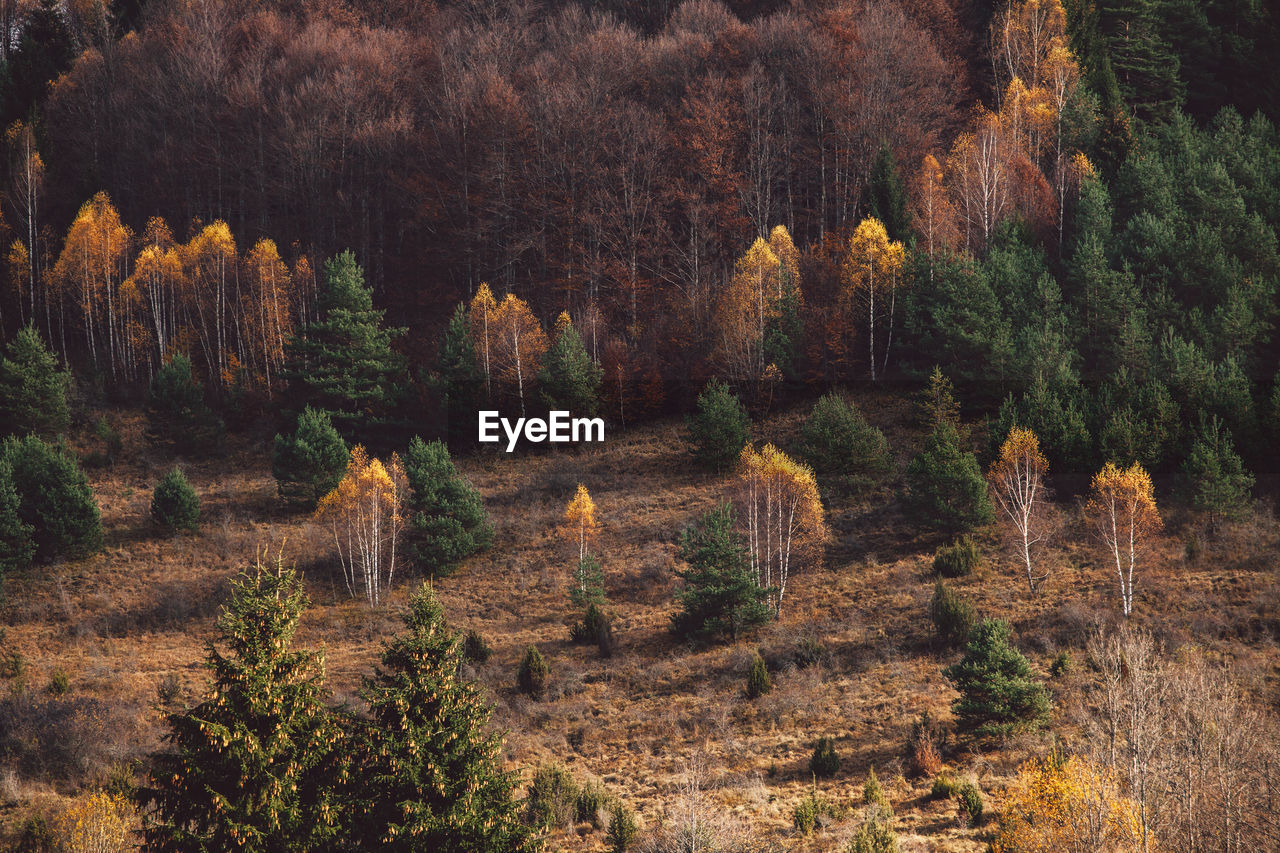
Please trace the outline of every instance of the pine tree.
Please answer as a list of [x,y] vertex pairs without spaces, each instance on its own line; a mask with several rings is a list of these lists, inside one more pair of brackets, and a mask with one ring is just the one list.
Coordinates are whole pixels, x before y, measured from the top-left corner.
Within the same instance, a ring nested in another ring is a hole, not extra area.
[[335,789],[346,771],[341,761],[340,730],[323,704],[324,653],[292,649],[292,642],[307,601],[298,573],[277,559],[271,567],[259,562],[233,580],[231,596],[218,621],[223,649],[209,644],[206,664],[214,676],[209,697],[189,710],[169,715],[166,740],[171,750],[154,755],[149,783],[138,791],[140,806],[148,812],[142,832],[147,849],[172,853],[236,850],[248,853],[325,850],[338,834],[339,820]]
[[397,408],[406,390],[405,360],[392,350],[392,341],[406,330],[402,328],[382,328],[384,312],[373,308],[372,295],[353,253],[347,250],[325,263],[325,276],[318,303],[320,319],[304,327],[288,344],[286,366],[282,374],[289,382],[294,412],[309,404],[328,413],[339,432],[349,442],[386,437],[395,425]]
[[71,66],[77,54],[74,40],[66,24],[58,0],[42,0],[24,16],[20,39],[3,72],[6,84],[3,88],[3,123],[6,127],[15,120],[25,120],[45,97],[50,83]]
[[682,610],[672,616],[672,629],[679,634],[692,637],[721,634],[735,640],[745,632],[770,620],[770,610],[766,603],[768,591],[759,586],[740,533],[736,530],[733,508],[726,503],[706,514],[694,527],[683,532],[680,538],[680,556],[688,566],[675,572],[684,584],[676,594]]
[[911,217],[908,205],[908,196],[894,156],[887,143],[882,143],[873,164],[867,191],[867,215],[882,221],[890,240],[905,241],[911,234]]
[[284,436],[277,434],[274,441],[272,471],[277,483],[278,493],[285,500],[297,503],[309,509],[314,508],[321,498],[337,487],[345,471],[350,455],[346,444],[333,426],[329,415],[324,411],[307,406],[298,417],[296,429],[292,435]]
[[550,671],[548,666],[536,646],[531,645],[527,647],[517,672],[517,687],[523,693],[535,698],[540,698],[545,688]]
[[181,471],[175,467],[161,481],[154,490],[150,509],[152,522],[166,532],[188,531],[193,532],[198,529],[200,513],[200,499]]
[[869,424],[857,408],[835,393],[828,393],[819,399],[801,429],[801,454],[818,473],[838,477],[871,480],[886,473],[891,465],[888,444],[882,432]]
[[576,416],[594,416],[598,408],[601,383],[603,374],[601,367],[590,358],[580,337],[566,313],[562,313],[558,321],[555,340],[545,354],[542,367],[538,375],[538,384],[543,404],[550,410],[565,410]]
[[906,471],[907,492],[903,498],[908,510],[920,523],[939,531],[955,535],[994,521],[993,509],[988,496],[986,484],[973,454],[961,448],[955,427],[944,420],[929,436],[921,453],[912,460]]
[[223,423],[205,403],[203,391],[193,374],[191,361],[185,354],[179,353],[157,371],[152,380],[146,405],[147,425],[147,438],[153,443],[180,453],[187,453],[207,450],[217,444],[223,432]]
[[449,574],[465,558],[488,548],[493,541],[493,532],[480,493],[456,468],[445,445],[438,441],[426,443],[416,436],[410,443],[404,462],[410,493],[408,504],[408,546],[411,558],[428,573],[439,576]]
[[0,423],[4,424],[3,430],[9,434],[23,436],[31,433],[50,440],[65,432],[70,424],[67,396],[71,376],[58,368],[57,361],[33,327],[27,326],[19,331],[7,345],[5,357],[0,360]]
[[958,663],[943,670],[943,675],[961,694],[952,705],[960,726],[981,735],[1003,734],[1021,728],[1035,728],[1047,724],[1050,706],[1048,691],[1034,678],[1027,659],[1010,644],[1011,629],[1008,623],[1001,620],[985,620],[973,629],[963,659]]
[[455,309],[438,348],[435,372],[430,383],[440,396],[450,443],[475,441],[475,414],[485,397],[485,376],[477,355],[466,306],[460,303]]
[[518,779],[502,769],[500,737],[486,731],[491,712],[478,688],[460,675],[462,661],[457,637],[446,624],[443,610],[428,585],[413,594],[405,619],[408,630],[384,645],[379,668],[365,682],[363,695],[370,709],[369,721],[360,723],[350,802],[350,839],[353,850],[494,853],[537,850],[538,846],[530,830],[522,823],[513,793]]
[[13,481],[13,472],[7,460],[0,453],[0,580],[7,573],[22,570],[30,566],[35,550],[32,525],[24,522],[20,514],[20,499]]
[[1204,424],[1183,467],[1192,507],[1208,515],[1210,532],[1214,532],[1220,519],[1237,519],[1246,514],[1250,506],[1250,492],[1254,483],[1254,477],[1244,469],[1241,459],[1235,452],[1230,434],[1214,415]]
[[714,378],[707,385],[697,401],[696,410],[687,420],[688,437],[694,459],[706,468],[717,473],[725,471],[736,461],[744,446],[750,439],[750,421],[745,409],[726,384]]
[[35,547],[34,559],[40,563],[60,559],[80,559],[101,548],[102,536],[99,509],[86,477],[69,451],[63,446],[51,446],[35,436],[7,439],[0,454],[12,473],[12,483],[18,497],[18,515],[22,523],[32,528]]

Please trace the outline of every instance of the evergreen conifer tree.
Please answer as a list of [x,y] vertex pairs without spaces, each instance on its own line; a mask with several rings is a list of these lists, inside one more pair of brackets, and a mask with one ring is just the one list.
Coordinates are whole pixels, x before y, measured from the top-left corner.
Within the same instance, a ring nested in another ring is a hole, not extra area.
[[0,579],[7,573],[27,568],[31,563],[35,550],[32,525],[24,522],[20,514],[20,500],[13,481],[13,472],[6,459],[0,454]]
[[532,833],[520,820],[519,807],[513,796],[517,777],[501,769],[501,738],[485,731],[491,713],[478,689],[460,675],[461,656],[458,639],[445,622],[443,610],[426,584],[411,597],[406,620],[407,631],[384,646],[380,665],[365,683],[363,695],[369,705],[370,719],[360,725],[352,788],[350,848],[356,850],[482,853],[514,853],[538,849]]
[[973,454],[961,448],[955,427],[944,420],[929,436],[922,451],[909,465],[906,472],[907,490],[904,500],[910,513],[920,522],[938,531],[955,534],[992,522],[994,516],[985,481]]
[[687,420],[688,437],[692,447],[692,453],[696,461],[711,471],[721,472],[731,467],[737,460],[744,446],[750,439],[750,421],[744,407],[724,382],[713,378],[698,398],[695,411]]
[[181,471],[175,467],[161,481],[154,490],[151,505],[151,518],[153,523],[163,530],[170,532],[185,531],[195,532],[199,527],[200,507],[200,499]]
[[740,533],[735,529],[733,508],[726,503],[708,513],[694,527],[683,532],[680,539],[680,555],[688,567],[675,572],[684,583],[677,596],[682,609],[671,618],[675,633],[691,637],[721,634],[735,640],[745,632],[768,621],[771,613],[766,601],[767,591],[759,586]]
[[349,443],[386,437],[396,424],[397,408],[406,390],[405,360],[391,348],[392,340],[405,332],[404,328],[382,328],[384,312],[373,308],[372,295],[353,253],[347,250],[328,261],[318,303],[320,319],[304,327],[288,344],[284,377],[289,380],[294,412],[309,404],[328,413],[339,432]]
[[1034,677],[1027,659],[1010,644],[1011,629],[1007,622],[1000,620],[985,620],[972,630],[963,660],[943,670],[943,675],[961,694],[953,704],[953,710],[961,727],[983,735],[1003,734],[1019,728],[1034,728],[1047,724],[1050,707],[1048,692]]
[[557,324],[557,333],[554,341],[544,357],[543,364],[538,376],[538,384],[543,403],[548,409],[565,410],[576,416],[594,416],[598,408],[603,370],[590,357],[579,335],[566,314],[562,314]]
[[214,677],[209,697],[195,707],[168,716],[167,751],[155,754],[149,782],[137,794],[147,815],[142,834],[148,849],[170,853],[203,853],[214,850],[274,853],[331,849],[341,826],[336,792],[346,767],[339,757],[340,729],[323,706],[324,654],[291,648],[307,599],[296,571],[278,560],[270,567],[260,561],[232,582],[232,594],[218,621],[223,648],[209,645],[206,662]]
[[194,376],[190,359],[185,354],[179,353],[157,371],[152,380],[146,407],[148,439],[153,443],[183,453],[202,451],[215,446],[223,433],[223,423],[206,404],[202,388]]
[[27,119],[47,92],[49,83],[70,68],[77,54],[74,40],[64,18],[59,0],[40,0],[24,17],[20,39],[7,64],[0,72],[4,76],[3,97],[3,123],[6,127],[14,121]]
[[91,554],[101,546],[102,537],[99,510],[86,477],[74,458],[63,446],[54,447],[34,436],[6,439],[1,455],[11,471],[12,483],[18,497],[18,515],[22,523],[32,529],[35,548],[34,560],[46,563],[56,559],[77,559]]
[[0,419],[5,433],[21,436],[31,433],[50,440],[65,432],[70,425],[67,392],[70,382],[70,374],[59,369],[57,361],[33,327],[27,326],[19,331],[7,345],[4,358],[0,360]]
[[404,458],[405,473],[410,487],[408,530],[408,548],[413,559],[428,573],[439,576],[448,574],[465,558],[488,548],[493,538],[493,532],[479,492],[456,468],[445,445],[439,441],[425,442],[419,437],[414,437]]
[[882,222],[890,240],[905,241],[911,234],[911,220],[907,194],[894,155],[886,142],[882,144],[873,163],[867,193],[867,215]]
[[1183,467],[1191,503],[1194,508],[1207,514],[1211,533],[1215,531],[1219,519],[1238,519],[1246,513],[1250,505],[1250,492],[1254,483],[1254,477],[1245,470],[1241,458],[1235,453],[1230,434],[1214,415],[1202,428]]
[[870,425],[860,411],[837,394],[829,393],[819,399],[801,429],[801,453],[817,473],[846,478],[872,479],[887,472],[890,466],[888,443],[880,430]]
[[431,384],[440,397],[450,443],[475,441],[475,414],[485,395],[485,377],[477,356],[466,306],[460,303],[455,309],[440,344],[437,355],[436,368]]
[[337,487],[346,469],[350,457],[347,445],[334,427],[328,414],[324,411],[307,406],[298,417],[295,432],[288,436],[275,435],[272,469],[280,496],[286,500],[297,503],[309,509],[314,508],[321,498]]

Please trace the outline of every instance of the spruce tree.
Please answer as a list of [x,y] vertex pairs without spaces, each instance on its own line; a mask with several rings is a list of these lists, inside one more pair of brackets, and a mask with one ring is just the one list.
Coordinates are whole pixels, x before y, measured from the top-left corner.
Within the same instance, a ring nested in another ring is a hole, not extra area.
[[538,375],[538,384],[543,404],[550,410],[565,410],[576,416],[594,416],[598,408],[603,371],[590,357],[579,335],[566,314],[562,314],[557,324],[557,333],[554,341],[544,357],[543,365]]
[[688,440],[692,446],[692,455],[699,464],[714,472],[721,472],[731,467],[737,460],[743,448],[750,439],[750,422],[744,406],[723,381],[712,379],[697,400],[695,412],[687,419]]
[[477,357],[475,343],[472,336],[466,306],[460,303],[455,309],[439,346],[435,372],[431,379],[431,385],[440,397],[450,443],[475,441],[475,415],[485,396],[485,377]]
[[[46,95],[50,83],[70,68],[77,55],[76,45],[62,12],[61,3],[56,0],[41,0],[22,16],[21,36],[15,49],[10,53],[7,65],[0,71],[6,79],[2,91],[4,115],[3,123],[6,127],[15,121],[28,119]],[[5,38],[13,38],[7,32]]]
[[13,481],[13,472],[7,460],[0,454],[0,579],[7,573],[22,570],[30,566],[35,550],[32,525],[24,522],[20,514],[20,499]]
[[67,392],[70,382],[70,374],[59,369],[57,361],[33,327],[27,326],[19,331],[7,345],[4,358],[0,360],[0,423],[6,433],[20,436],[31,434],[50,439],[64,433],[70,425]]
[[906,241],[911,235],[911,217],[908,205],[908,197],[894,155],[886,142],[882,144],[873,163],[867,193],[867,215],[882,222],[890,239],[896,241]]
[[200,499],[181,471],[175,467],[161,481],[154,490],[150,509],[152,522],[163,531],[170,532],[186,531],[193,532],[198,529],[200,513]]
[[1001,620],[985,620],[973,629],[963,659],[958,663],[943,670],[943,675],[961,694],[952,705],[960,727],[984,735],[1004,734],[1020,728],[1035,728],[1047,724],[1050,706],[1048,693],[1033,675],[1028,661],[1010,642],[1011,629],[1008,623]]
[[327,412],[307,406],[298,417],[295,432],[289,436],[275,435],[272,468],[279,495],[285,500],[313,509],[319,500],[335,488],[341,480],[349,460],[349,452],[346,444],[335,428]]
[[382,328],[384,312],[373,308],[372,295],[353,253],[347,250],[325,263],[325,274],[318,300],[320,319],[305,326],[287,345],[287,360],[283,375],[289,382],[293,410],[300,412],[306,404],[326,411],[347,442],[386,439],[397,425],[397,409],[408,387],[403,358],[392,350],[392,341],[406,331],[402,328]]
[[1250,492],[1254,483],[1254,477],[1245,470],[1241,458],[1235,453],[1230,434],[1215,415],[1202,426],[1183,468],[1191,504],[1196,509],[1207,514],[1211,533],[1215,531],[1220,519],[1238,519],[1247,513],[1250,505]]
[[340,755],[340,731],[323,704],[324,653],[292,649],[292,642],[307,601],[298,573],[277,559],[271,567],[259,562],[233,580],[231,596],[218,621],[222,648],[209,644],[206,664],[214,676],[209,697],[194,707],[167,717],[169,750],[154,755],[149,782],[137,792],[146,817],[142,833],[147,849],[172,853],[201,853],[216,850],[274,853],[330,849],[340,830],[336,790],[345,771]]
[[955,426],[943,421],[929,436],[921,453],[912,460],[906,471],[907,490],[903,500],[909,512],[918,522],[941,532],[957,534],[994,521],[994,512],[988,496],[986,484],[973,453],[961,449]]
[[862,480],[870,480],[887,473],[891,463],[887,441],[880,430],[870,425],[860,411],[837,394],[829,393],[819,399],[801,429],[800,452],[819,474]]
[[384,645],[379,668],[365,682],[363,695],[369,706],[369,719],[359,725],[350,808],[350,840],[353,850],[496,853],[537,850],[537,843],[519,817],[519,806],[513,795],[518,778],[502,769],[500,737],[485,731],[491,712],[478,688],[460,675],[462,661],[458,639],[445,622],[443,610],[426,584],[411,597],[405,620],[408,631]]
[[194,376],[191,361],[185,354],[179,353],[157,371],[151,382],[149,396],[145,408],[147,419],[146,437],[153,443],[180,453],[204,452],[216,445],[223,433],[223,423],[206,404],[201,386]]
[[759,586],[740,533],[735,528],[733,508],[726,503],[708,513],[693,527],[683,532],[680,538],[680,557],[688,566],[675,572],[684,584],[676,595],[682,609],[672,616],[672,628],[676,633],[691,637],[723,635],[735,640],[745,632],[768,621],[772,615],[766,603],[767,590]]
[[7,439],[0,454],[12,473],[12,485],[18,496],[18,518],[33,530],[34,559],[40,563],[60,559],[80,559],[101,548],[102,536],[99,509],[86,477],[69,451],[63,446],[51,446],[35,436]]
[[405,471],[410,489],[407,545],[411,556],[425,572],[438,576],[449,574],[465,558],[488,548],[492,542],[493,532],[479,492],[456,468],[445,445],[441,441],[424,442],[416,436],[411,442],[404,458]]

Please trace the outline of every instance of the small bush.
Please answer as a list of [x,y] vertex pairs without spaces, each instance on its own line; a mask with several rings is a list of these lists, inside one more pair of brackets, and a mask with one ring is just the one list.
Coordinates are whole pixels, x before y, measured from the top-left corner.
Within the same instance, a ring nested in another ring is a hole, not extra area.
[[915,773],[926,777],[938,775],[942,767],[942,760],[938,743],[940,736],[930,716],[926,711],[918,721],[913,722],[908,743],[908,757]]
[[579,645],[597,644],[601,631],[611,631],[611,623],[608,617],[598,605],[593,603],[587,606],[582,620],[570,626],[570,638],[572,643]]
[[200,514],[200,500],[192,487],[178,468],[174,468],[155,488],[151,503],[151,519],[156,526],[165,532],[192,531],[198,530]]
[[967,825],[976,825],[981,821],[984,810],[983,800],[980,792],[976,785],[968,781],[959,784],[955,792],[961,815]]
[[472,628],[466,633],[463,644],[463,654],[470,661],[476,664],[483,664],[488,661],[492,654],[492,649],[482,635]]
[[763,657],[756,653],[751,664],[747,679],[746,691],[748,699],[755,699],[773,690],[773,684]]
[[639,833],[639,829],[634,814],[631,809],[617,801],[611,810],[608,830],[606,834],[606,841],[609,846],[610,853],[625,853],[635,841]]
[[846,484],[854,486],[873,481],[886,473],[891,466],[888,444],[880,430],[869,425],[860,411],[836,394],[828,394],[820,398],[801,428],[800,453],[819,475],[839,477]]
[[819,795],[815,784],[804,798],[793,808],[793,826],[801,835],[808,836],[818,827],[824,818],[832,818],[836,815],[833,808],[827,800]]
[[942,581],[938,579],[929,609],[929,616],[935,627],[938,640],[948,646],[956,647],[965,644],[977,620],[974,608],[946,586]]
[[957,795],[960,785],[952,778],[946,774],[939,774],[935,779],[931,788],[931,796],[935,799],[951,799]]
[[591,783],[579,789],[575,802],[576,818],[577,822],[590,822],[595,829],[600,829],[602,825],[602,816],[608,807],[610,799],[606,791],[598,784]]
[[933,563],[934,570],[943,577],[952,578],[968,576],[981,564],[981,553],[975,541],[968,535],[962,535],[951,544],[939,547],[936,551]]
[[517,674],[517,684],[520,691],[535,698],[539,698],[543,694],[549,674],[549,668],[536,647],[531,645],[527,649]]
[[1061,651],[1054,659],[1049,668],[1050,675],[1054,678],[1060,678],[1069,674],[1073,667],[1073,662],[1070,654],[1066,651]]
[[50,682],[47,689],[50,694],[54,696],[62,696],[66,694],[70,691],[70,683],[69,676],[63,670],[57,670],[52,674]]
[[750,422],[746,411],[737,397],[722,380],[712,379],[698,398],[695,411],[687,420],[687,433],[693,457],[700,465],[713,472],[723,472],[735,463],[744,446],[750,439]]
[[897,836],[882,818],[872,810],[855,835],[846,849],[847,853],[898,853],[899,847]]
[[578,814],[578,787],[570,774],[563,768],[557,765],[538,767],[528,789],[526,800],[526,820],[530,825],[545,830],[572,825]]
[[820,737],[816,744],[809,764],[809,768],[812,775],[819,778],[827,778],[833,776],[838,772],[840,765],[840,759],[835,751],[833,739],[826,737]]
[[888,798],[872,767],[869,771],[863,787],[863,804],[870,806],[877,806],[887,814],[892,816],[892,809]]
[[804,669],[819,664],[828,663],[830,654],[824,644],[819,641],[807,637],[801,639],[797,645],[795,656],[795,664],[797,668]]

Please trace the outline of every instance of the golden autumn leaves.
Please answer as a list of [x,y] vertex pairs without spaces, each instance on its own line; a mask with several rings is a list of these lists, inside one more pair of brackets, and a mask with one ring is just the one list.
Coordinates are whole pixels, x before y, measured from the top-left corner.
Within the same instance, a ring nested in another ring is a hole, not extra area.
[[[1120,584],[1122,611],[1126,617],[1132,613],[1135,575],[1138,562],[1150,538],[1162,529],[1162,521],[1156,504],[1152,479],[1139,462],[1124,468],[1108,461],[1092,480],[1090,493],[1084,511],[1116,572]],[[1041,452],[1037,436],[1028,429],[1013,427],[987,473],[988,484],[1005,521],[1012,531],[1018,558],[1024,567],[1030,589],[1034,592],[1048,574],[1044,569],[1035,567],[1033,559],[1035,548],[1047,539],[1051,528],[1047,515],[1050,509],[1044,479],[1048,471],[1048,462]]]
[[494,378],[504,386],[515,390],[521,405],[521,415],[525,415],[526,391],[534,380],[550,345],[541,323],[525,301],[510,293],[497,303],[488,285],[482,283],[470,303],[468,315],[473,339],[476,343],[481,368],[485,376],[487,390],[491,393]]
[[397,454],[393,454],[387,464],[368,456],[362,445],[352,449],[345,475],[337,487],[320,501],[315,514],[317,519],[328,523],[335,541],[348,590],[353,597],[362,595],[370,606],[379,606],[391,586],[396,566],[398,541],[405,525],[403,506],[408,490],[406,474]]

